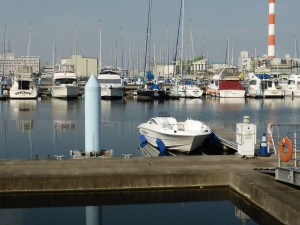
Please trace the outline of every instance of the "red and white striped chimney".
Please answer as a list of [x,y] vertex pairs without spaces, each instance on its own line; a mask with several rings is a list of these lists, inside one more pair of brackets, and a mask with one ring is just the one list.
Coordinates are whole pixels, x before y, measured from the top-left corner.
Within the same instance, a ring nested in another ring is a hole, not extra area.
[[268,58],[275,58],[275,0],[269,0],[269,22],[268,39]]

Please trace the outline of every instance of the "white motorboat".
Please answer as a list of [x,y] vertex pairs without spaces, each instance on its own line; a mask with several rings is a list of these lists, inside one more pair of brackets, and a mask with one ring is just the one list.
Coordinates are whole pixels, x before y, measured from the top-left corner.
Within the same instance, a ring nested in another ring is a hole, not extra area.
[[171,95],[175,95],[181,98],[201,98],[203,94],[203,90],[190,79],[186,79],[179,82],[175,82],[173,89],[171,91]]
[[11,99],[36,99],[38,96],[38,89],[35,81],[33,75],[33,70],[32,66],[28,65],[22,65],[18,66],[17,71],[13,78],[12,83],[12,85],[9,92],[9,95]]
[[278,88],[274,79],[271,78],[271,75],[267,74],[249,74],[250,78],[249,82],[249,86],[247,90],[247,94],[245,94],[249,97],[260,98],[260,97],[267,98],[283,98],[285,94],[283,90]]
[[283,88],[285,92],[285,96],[300,97],[300,74],[291,74],[288,79],[287,85],[283,87]]
[[97,78],[100,84],[101,90],[101,98],[104,99],[119,99],[123,97],[124,96],[125,86],[117,70],[110,66],[108,66],[103,68],[101,72],[98,76]]
[[141,138],[145,138],[148,143],[159,148],[158,143],[163,142],[164,146],[167,150],[174,150],[183,153],[188,153],[196,149],[202,145],[205,139],[209,137],[212,132],[208,126],[201,122],[197,120],[188,119],[182,122],[178,122],[175,118],[168,116],[160,116],[149,119],[146,123],[139,124],[138,128],[141,135]]
[[79,96],[80,92],[80,87],[78,86],[78,82],[77,77],[74,71],[74,65],[64,64],[63,64],[56,66],[55,71],[53,75],[53,84],[51,88],[51,93],[52,97],[57,98],[66,98],[64,99],[71,98],[76,98]]

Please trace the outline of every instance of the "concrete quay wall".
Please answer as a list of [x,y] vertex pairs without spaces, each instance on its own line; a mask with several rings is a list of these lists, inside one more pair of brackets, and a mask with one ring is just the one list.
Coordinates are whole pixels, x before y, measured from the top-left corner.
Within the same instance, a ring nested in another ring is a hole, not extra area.
[[261,167],[275,167],[278,159],[270,158],[242,159],[236,156],[190,156],[188,157],[131,158],[125,159],[121,158],[103,159],[55,160],[7,160],[0,161],[0,193],[29,193],[36,192],[40,193],[59,192],[74,192],[127,190],[131,191],[145,189],[196,188],[216,187],[225,186],[230,188],[239,193],[254,204],[258,206],[284,224],[300,224],[300,193],[299,189],[275,181],[275,177],[260,173],[253,169]]

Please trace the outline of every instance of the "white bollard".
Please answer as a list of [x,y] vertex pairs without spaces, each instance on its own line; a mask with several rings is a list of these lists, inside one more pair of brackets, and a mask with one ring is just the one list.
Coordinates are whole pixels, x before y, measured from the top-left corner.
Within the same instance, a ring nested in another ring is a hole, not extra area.
[[101,90],[100,85],[94,75],[91,75],[85,87],[85,155],[88,156],[91,152],[96,154],[100,152],[101,148],[100,146],[101,136]]

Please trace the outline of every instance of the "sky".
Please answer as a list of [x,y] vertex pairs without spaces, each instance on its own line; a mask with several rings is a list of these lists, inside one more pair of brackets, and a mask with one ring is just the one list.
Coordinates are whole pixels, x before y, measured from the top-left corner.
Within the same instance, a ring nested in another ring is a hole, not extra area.
[[[121,62],[123,57],[123,62],[129,69],[133,67],[143,67],[145,55],[145,42],[147,35],[147,17],[149,0],[74,0],[70,1],[52,0],[28,0],[24,1],[8,0],[1,0],[0,15],[0,34],[1,52],[4,52],[4,36],[6,40],[6,50],[9,45],[11,50],[18,56],[40,56],[42,64],[52,63],[53,42],[55,46],[55,60],[68,57],[75,53],[88,57],[98,58],[100,46],[100,29],[103,65],[112,65]],[[230,52],[235,64],[241,51],[245,50],[249,52],[250,56],[262,56],[267,53],[268,29],[268,17],[269,9],[268,0],[185,0],[183,42],[184,58],[189,59],[193,56],[207,56],[211,62],[225,63],[227,43],[229,39]],[[180,0],[153,0],[152,6],[151,33],[151,54],[156,63],[166,63],[171,61],[175,54],[180,5]],[[300,0],[276,0],[275,10],[276,14],[276,55],[283,58],[287,54],[295,57],[295,40],[300,39]],[[181,50],[181,39],[177,48]],[[29,35],[32,39],[29,45]]]

